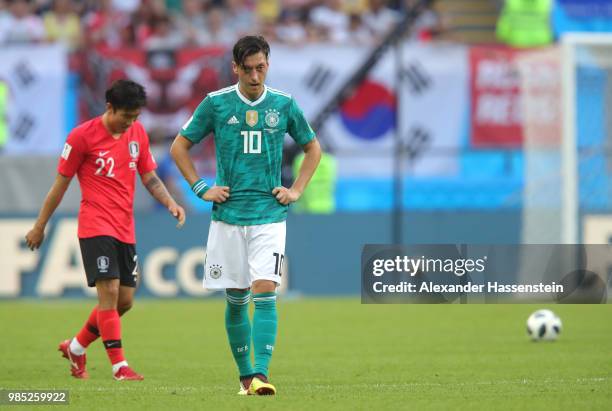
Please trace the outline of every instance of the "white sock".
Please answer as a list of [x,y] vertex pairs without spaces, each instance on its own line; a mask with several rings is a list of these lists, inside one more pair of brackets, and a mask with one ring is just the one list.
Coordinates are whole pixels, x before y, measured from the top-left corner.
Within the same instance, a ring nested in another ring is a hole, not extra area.
[[71,342],[69,347],[70,351],[76,355],[81,355],[85,354],[86,350],[86,348],[81,345],[78,341],[76,337],[74,337]]
[[112,370],[113,374],[116,374],[119,369],[124,366],[128,366],[128,365],[127,361],[122,361],[118,363],[112,365]]

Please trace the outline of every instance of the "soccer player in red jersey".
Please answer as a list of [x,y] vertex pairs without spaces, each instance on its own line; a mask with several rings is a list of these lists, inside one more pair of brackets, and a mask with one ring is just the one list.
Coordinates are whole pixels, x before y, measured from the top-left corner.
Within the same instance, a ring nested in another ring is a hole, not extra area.
[[34,227],[26,235],[26,243],[33,251],[43,243],[45,226],[59,204],[73,177],[77,173],[82,195],[78,221],[78,234],[88,285],[97,289],[98,305],[94,308],[85,324],[75,337],[60,344],[59,349],[70,362],[72,375],[77,378],[87,378],[85,349],[100,336],[112,365],[113,377],[118,380],[143,380],[142,376],[132,370],[125,359],[122,346],[120,316],[131,308],[137,283],[138,271],[134,229],[133,206],[136,172],[140,175],[141,181],[155,199],[165,206],[178,221],[177,228],[184,224],[185,212],[171,196],[155,172],[156,164],[150,152],[148,137],[141,123],[137,121],[141,109],[146,103],[145,89],[140,85],[130,80],[117,80],[106,92],[106,110],[104,114],[78,126],[69,134],[59,161],[57,177],[45,199]]

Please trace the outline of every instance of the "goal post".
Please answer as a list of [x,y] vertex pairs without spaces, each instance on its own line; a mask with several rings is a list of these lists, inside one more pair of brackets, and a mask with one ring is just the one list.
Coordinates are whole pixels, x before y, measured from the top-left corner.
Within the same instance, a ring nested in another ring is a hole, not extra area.
[[522,234],[521,241],[526,244],[578,244],[584,242],[582,219],[587,214],[612,214],[612,164],[609,154],[612,137],[612,34],[586,33],[571,33],[563,36],[558,46],[526,52],[517,59],[517,69],[521,86],[524,142],[523,149],[524,173]]

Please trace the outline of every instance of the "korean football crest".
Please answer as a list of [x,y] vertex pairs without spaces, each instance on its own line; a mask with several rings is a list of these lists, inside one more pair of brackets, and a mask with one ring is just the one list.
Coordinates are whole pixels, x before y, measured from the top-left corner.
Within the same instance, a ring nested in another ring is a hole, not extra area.
[[279,123],[280,119],[279,113],[276,109],[271,109],[266,111],[265,119],[264,119],[267,126],[271,128],[277,127]]
[[250,127],[254,127],[258,122],[258,112],[255,110],[248,110],[246,113],[246,122]]
[[135,141],[131,141],[130,143],[129,141],[129,151],[132,158],[137,158],[139,154],[139,143]]
[[97,258],[97,266],[100,273],[104,273],[108,272],[109,267],[110,263],[109,257],[105,256],[101,256]]

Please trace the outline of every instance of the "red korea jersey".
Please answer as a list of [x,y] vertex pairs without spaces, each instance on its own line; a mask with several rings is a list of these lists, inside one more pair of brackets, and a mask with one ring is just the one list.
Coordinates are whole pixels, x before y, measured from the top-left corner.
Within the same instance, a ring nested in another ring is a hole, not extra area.
[[135,244],[135,236],[133,212],[133,203],[136,172],[144,174],[156,169],[156,163],[150,152],[148,137],[141,123],[137,121],[116,140],[102,124],[102,117],[97,117],[78,126],[69,135],[59,161],[58,172],[65,177],[71,177],[77,174],[82,194],[78,220],[78,238],[87,238],[104,235],[113,237],[125,243]]

